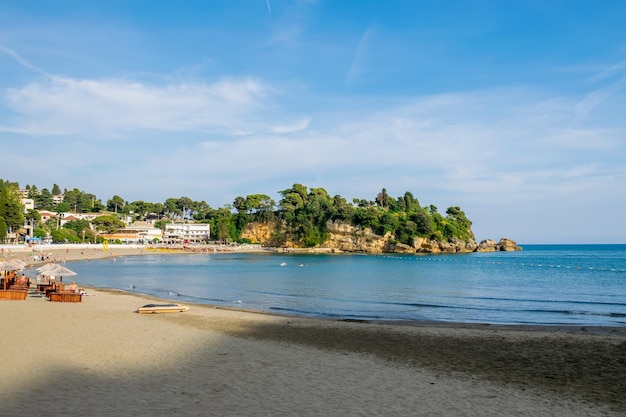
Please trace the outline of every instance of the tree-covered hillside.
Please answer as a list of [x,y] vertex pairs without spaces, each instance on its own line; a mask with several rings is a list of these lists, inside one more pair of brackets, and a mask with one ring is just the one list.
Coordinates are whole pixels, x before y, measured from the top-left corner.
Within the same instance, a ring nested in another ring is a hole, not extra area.
[[[151,217],[158,219],[157,226],[173,221],[191,221],[211,223],[211,239],[223,241],[241,241],[242,232],[249,223],[269,223],[277,225],[273,241],[279,246],[291,241],[303,247],[313,247],[323,243],[328,237],[327,222],[332,221],[370,229],[379,236],[390,232],[396,242],[410,244],[414,238],[419,237],[442,241],[473,241],[472,223],[458,206],[450,206],[443,215],[434,205],[421,205],[416,197],[410,192],[394,198],[384,188],[372,199],[354,199],[350,201],[339,195],[332,196],[323,188],[309,188],[299,183],[277,193],[282,197],[278,202],[263,193],[236,197],[232,203],[220,208],[211,208],[205,201],[195,201],[187,197],[169,198],[164,203],[154,203],[142,201],[129,202],[116,194],[104,204],[93,194],[74,189],[62,191],[55,183],[51,190],[31,185],[25,187],[37,210],[48,210],[54,212],[100,213],[104,215],[141,220]],[[53,235],[64,241],[79,241],[79,236],[97,239],[97,230],[105,230],[110,233],[122,227],[122,222],[108,221],[69,221],[61,231],[57,225],[42,222],[35,211],[24,214],[17,191],[19,183],[0,180],[0,239],[20,228],[26,217],[36,221],[35,235],[42,237]]]
[[470,221],[459,207],[449,207],[444,217],[435,206],[421,207],[417,199],[410,191],[396,198],[389,196],[384,188],[373,200],[355,199],[351,202],[339,195],[331,197],[324,188],[313,188],[309,190],[301,184],[294,184],[292,187],[278,192],[282,197],[276,208],[272,210],[273,203],[267,195],[255,195],[244,198],[239,196],[235,201],[238,230],[250,222],[266,222],[270,220],[276,221],[284,226],[284,231],[275,237],[278,244],[288,241],[297,242],[304,247],[312,247],[323,243],[327,237],[327,221],[339,221],[351,225],[370,228],[375,234],[382,235],[390,232],[399,243],[411,244],[412,238],[421,237],[437,240],[451,240],[455,238],[465,241],[474,240]]

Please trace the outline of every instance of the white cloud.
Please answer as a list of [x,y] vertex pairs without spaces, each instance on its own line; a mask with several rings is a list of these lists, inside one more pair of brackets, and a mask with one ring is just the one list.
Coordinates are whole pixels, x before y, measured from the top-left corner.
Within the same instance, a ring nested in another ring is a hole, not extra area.
[[270,130],[272,133],[283,134],[292,133],[304,130],[308,128],[311,122],[311,118],[304,118],[289,124],[276,125],[271,127]]
[[122,131],[149,129],[169,131],[227,129],[241,129],[241,120],[258,108],[271,90],[270,86],[259,80],[249,78],[239,79],[224,79],[213,84],[195,83],[185,83],[162,85],[148,85],[126,80],[79,80],[62,77],[54,77],[48,82],[36,82],[21,88],[10,89],[7,93],[8,106],[18,115],[13,125],[4,125],[0,129],[6,131],[20,131],[28,134],[45,135],[99,133],[116,134]]

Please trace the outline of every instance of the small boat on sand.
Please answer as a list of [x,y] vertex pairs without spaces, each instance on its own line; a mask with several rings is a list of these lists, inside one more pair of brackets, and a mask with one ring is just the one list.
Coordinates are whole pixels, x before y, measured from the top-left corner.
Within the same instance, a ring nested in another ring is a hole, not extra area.
[[165,304],[148,304],[138,308],[137,312],[141,314],[171,313],[179,312],[183,312],[189,310],[189,306],[173,303],[167,303]]

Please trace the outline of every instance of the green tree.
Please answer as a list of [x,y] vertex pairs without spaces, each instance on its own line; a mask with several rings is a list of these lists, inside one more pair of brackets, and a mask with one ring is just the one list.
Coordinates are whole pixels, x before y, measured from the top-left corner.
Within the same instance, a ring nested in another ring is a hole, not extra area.
[[233,202],[233,205],[236,210],[241,213],[247,211],[246,199],[241,196],[237,196]]
[[103,215],[97,217],[90,222],[95,226],[97,230],[102,231],[109,233],[113,233],[120,229],[124,227],[125,225],[120,219],[113,215]]
[[429,237],[429,238],[433,235],[434,231],[433,223],[431,218],[428,213],[424,210],[420,210],[412,216],[413,221],[416,226],[416,232],[418,236],[425,237]]
[[466,241],[474,238],[471,228],[472,222],[468,219],[463,211],[457,206],[453,207],[449,207],[446,211],[448,222],[448,228],[453,237],[456,237],[462,240]]
[[131,205],[133,209],[134,215],[133,214],[134,219],[141,219],[145,217],[148,213],[152,212],[154,205],[151,203],[146,202],[141,200],[131,203]]
[[74,230],[63,228],[51,231],[51,235],[53,242],[58,243],[78,243],[82,240],[78,236]]
[[81,196],[81,191],[75,188],[73,190],[67,191],[67,189],[64,193],[64,198],[63,202],[67,203],[70,207],[70,211],[77,212]]
[[187,197],[182,197],[178,199],[177,204],[177,208],[180,212],[182,214],[182,218],[185,219],[190,219],[192,214],[194,205],[194,201],[191,199]]
[[7,231],[8,227],[6,222],[3,216],[1,214],[0,217],[0,242],[4,242],[7,236]]
[[355,211],[354,206],[348,203],[346,199],[339,195],[335,195],[333,198],[331,220],[336,220],[352,224]]
[[96,205],[96,195],[88,193],[80,192],[78,200],[77,210],[82,213],[86,213],[93,212]]
[[172,217],[175,217],[177,208],[177,199],[173,198],[168,198],[164,203],[164,213]]
[[79,219],[78,220],[74,220],[66,222],[63,227],[67,229],[73,230],[75,231],[77,235],[81,235],[84,229],[85,230],[89,230],[90,228],[90,224],[87,220]]
[[155,203],[153,209],[155,214],[160,217],[163,217],[165,213],[165,208],[164,204],[160,203]]
[[54,210],[54,204],[52,195],[48,189],[44,188],[34,199],[36,208],[40,210]]
[[56,208],[56,211],[60,213],[65,213],[70,212],[71,209],[70,204],[64,201],[60,203],[59,203]]
[[28,198],[33,199],[36,203],[37,198],[39,195],[39,191],[36,186],[31,186],[33,187],[27,186],[28,191],[29,190],[28,194]]
[[419,209],[419,202],[414,196],[412,193],[407,191],[404,195],[403,199],[405,204],[406,210],[407,213],[411,213]]
[[109,211],[117,213],[117,212],[121,212],[123,208],[125,205],[125,200],[121,197],[117,195],[114,195],[111,199],[107,200],[107,202],[106,209]]
[[368,207],[357,207],[356,211],[353,219],[355,224],[363,227],[368,227],[374,231],[378,231],[380,226],[380,213],[376,206],[370,206]]
[[20,195],[17,192],[17,185],[5,184],[0,190],[0,217],[3,217],[6,224],[6,230],[10,233],[17,231],[23,224],[25,219],[24,216],[24,207],[21,201]]
[[192,216],[194,220],[198,220],[199,221],[205,219],[205,218],[207,214],[211,209],[210,205],[204,201],[194,201],[192,205]]

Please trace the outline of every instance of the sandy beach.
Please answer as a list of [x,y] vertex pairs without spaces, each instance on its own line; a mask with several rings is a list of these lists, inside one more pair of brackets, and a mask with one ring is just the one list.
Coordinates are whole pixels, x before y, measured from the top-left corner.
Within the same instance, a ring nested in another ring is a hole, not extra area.
[[[622,328],[594,328],[518,327],[425,323],[371,323],[288,317],[196,305],[184,313],[149,315],[137,314],[135,309],[156,299],[126,293],[89,288],[81,303],[53,303],[32,293],[25,301],[0,300],[0,350],[4,359],[0,381],[0,416],[334,416],[626,416],[626,331]],[[83,259],[85,252],[65,252],[66,260]],[[92,253],[95,258],[112,254]]]

